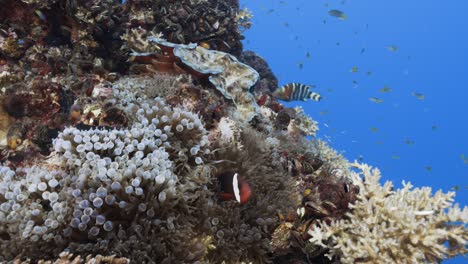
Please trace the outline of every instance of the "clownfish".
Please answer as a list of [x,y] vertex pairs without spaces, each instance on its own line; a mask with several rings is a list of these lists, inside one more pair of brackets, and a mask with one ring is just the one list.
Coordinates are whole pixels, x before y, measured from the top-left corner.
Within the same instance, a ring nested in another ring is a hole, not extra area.
[[235,200],[241,204],[245,204],[249,199],[252,193],[252,191],[248,183],[237,173],[234,174],[230,173],[224,173],[219,176],[220,190],[219,195],[222,200]]
[[316,101],[321,101],[321,95],[317,93],[313,92],[312,93],[309,89],[313,87],[311,86],[299,83],[290,83],[278,88],[272,94],[277,98],[284,101],[306,101],[309,99]]

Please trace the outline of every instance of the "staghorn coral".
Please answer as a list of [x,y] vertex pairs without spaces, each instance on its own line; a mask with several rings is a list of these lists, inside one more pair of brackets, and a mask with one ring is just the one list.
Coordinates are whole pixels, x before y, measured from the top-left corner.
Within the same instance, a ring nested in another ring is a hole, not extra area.
[[443,259],[467,252],[466,246],[468,237],[468,230],[462,225],[452,225],[456,222],[468,223],[468,208],[460,209],[458,205],[452,206],[455,192],[443,193],[439,191],[432,196],[430,187],[412,189],[411,183],[403,183],[403,188],[394,191],[391,182],[386,182],[382,187],[379,183],[380,175],[379,170],[366,165],[354,163],[353,166],[359,169],[360,173],[352,172],[353,181],[360,189],[356,203],[350,205],[352,212],[346,214],[346,218],[329,223],[321,222],[319,226],[313,226],[308,233],[312,236],[308,243],[328,249],[327,256],[337,258],[343,263],[381,263],[385,262],[406,263],[418,263],[422,262],[437,263]]

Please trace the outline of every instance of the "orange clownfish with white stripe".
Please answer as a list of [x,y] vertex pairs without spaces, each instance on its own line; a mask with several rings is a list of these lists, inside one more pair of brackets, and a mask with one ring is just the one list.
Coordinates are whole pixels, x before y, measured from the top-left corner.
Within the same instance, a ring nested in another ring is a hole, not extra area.
[[227,201],[228,200],[236,200],[240,205],[247,203],[251,196],[252,191],[248,183],[237,173],[234,174],[230,173],[226,173],[219,175],[218,179],[220,184],[220,188],[219,197],[223,200]]

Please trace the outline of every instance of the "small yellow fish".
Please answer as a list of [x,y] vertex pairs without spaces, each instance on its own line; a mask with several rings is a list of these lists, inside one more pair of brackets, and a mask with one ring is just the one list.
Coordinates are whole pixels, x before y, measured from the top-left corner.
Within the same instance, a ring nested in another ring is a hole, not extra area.
[[397,155],[392,155],[392,159],[397,160],[399,160],[401,157]]
[[379,131],[376,127],[372,127],[369,129],[373,132],[378,133]]
[[385,101],[381,99],[376,97],[372,97],[370,98],[369,99],[369,100],[375,103],[382,103]]
[[378,145],[380,145],[384,142],[380,141],[377,141],[376,144]]
[[394,45],[391,45],[386,47],[387,49],[388,50],[392,52],[394,52],[398,51],[398,47]]
[[350,70],[350,72],[355,73],[359,72],[358,71],[358,67],[357,66],[353,66]]
[[325,110],[324,111],[320,111],[319,114],[320,115],[325,115],[329,113],[329,111]]
[[393,91],[392,88],[388,87],[389,86],[385,86],[382,88],[378,90],[383,93],[384,93]]
[[415,92],[413,92],[412,95],[416,97],[416,98],[420,100],[424,100],[425,99],[425,95],[421,93]]
[[343,14],[345,13],[339,10],[333,9],[328,12],[329,15],[337,18],[341,20],[345,20],[347,19],[347,15]]

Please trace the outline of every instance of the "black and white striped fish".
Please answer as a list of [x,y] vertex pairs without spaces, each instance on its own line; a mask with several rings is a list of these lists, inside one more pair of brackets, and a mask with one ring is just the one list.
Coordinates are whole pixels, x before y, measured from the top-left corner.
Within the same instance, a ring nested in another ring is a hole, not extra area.
[[313,92],[312,93],[309,89],[313,87],[311,86],[300,83],[289,83],[276,89],[273,94],[276,98],[285,101],[306,101],[309,99],[316,101],[321,101],[321,95],[317,93]]

